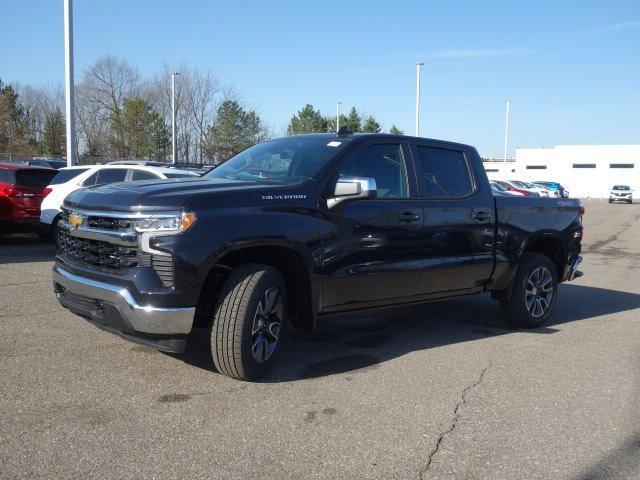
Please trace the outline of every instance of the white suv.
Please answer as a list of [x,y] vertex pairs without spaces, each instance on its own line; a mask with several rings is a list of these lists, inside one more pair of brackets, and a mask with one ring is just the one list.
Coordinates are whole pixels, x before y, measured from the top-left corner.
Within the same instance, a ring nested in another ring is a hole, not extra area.
[[631,204],[633,203],[633,192],[630,186],[626,185],[616,185],[611,188],[609,199],[609,203],[621,201]]
[[56,236],[56,229],[62,203],[67,195],[83,187],[128,181],[180,178],[191,177],[198,177],[198,173],[172,168],[166,168],[137,165],[97,165],[93,166],[73,166],[60,169],[49,185],[51,191],[42,202],[40,220],[43,225],[43,231],[49,233],[55,242]]

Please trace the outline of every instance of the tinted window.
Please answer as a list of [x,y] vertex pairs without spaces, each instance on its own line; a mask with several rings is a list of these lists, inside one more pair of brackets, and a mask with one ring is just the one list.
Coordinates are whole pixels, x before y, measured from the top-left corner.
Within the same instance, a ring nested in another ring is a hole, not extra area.
[[630,190],[630,188],[629,186],[621,185],[617,185],[613,187],[613,190],[622,190],[626,191]]
[[161,178],[157,175],[148,171],[140,170],[134,170],[132,179],[133,181],[142,180],[158,179]]
[[426,197],[430,198],[453,197],[459,197],[467,195],[471,193],[473,189],[469,168],[463,152],[453,150],[419,146],[417,147],[420,157],[423,171],[421,176]]
[[[97,185],[106,184],[124,181],[126,177],[127,171],[126,169],[103,169],[98,171],[95,175],[95,184]],[[93,185],[93,183],[85,183],[85,185]]]
[[611,165],[610,163],[610,168],[634,168],[634,164],[632,163],[612,163]]
[[9,184],[13,184],[15,181],[14,172],[10,170],[2,169],[0,169],[0,182]]
[[84,186],[88,186],[95,185],[96,183],[97,177],[99,172],[97,171],[84,180],[83,185]]
[[60,170],[55,176],[50,183],[50,185],[56,185],[65,183],[75,178],[82,173],[87,172],[88,168],[84,169],[78,169]]
[[16,184],[20,186],[39,188],[43,188],[47,187],[56,173],[55,171],[40,171],[18,170],[16,173]]
[[386,197],[401,198],[408,197],[408,188],[406,164],[399,144],[378,144],[365,147],[347,160],[340,170],[340,176],[351,177],[367,177],[376,179],[377,193],[378,197]]
[[596,168],[596,164],[588,163],[582,163],[578,164],[573,164],[573,168]]

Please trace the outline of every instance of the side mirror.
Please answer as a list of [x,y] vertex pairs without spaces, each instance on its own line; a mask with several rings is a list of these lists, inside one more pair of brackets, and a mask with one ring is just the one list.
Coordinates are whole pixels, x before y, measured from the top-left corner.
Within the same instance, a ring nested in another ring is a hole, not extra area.
[[377,188],[375,179],[364,177],[340,177],[336,184],[333,196],[327,200],[327,207],[332,208],[344,201],[356,199],[367,199],[376,198],[377,194]]

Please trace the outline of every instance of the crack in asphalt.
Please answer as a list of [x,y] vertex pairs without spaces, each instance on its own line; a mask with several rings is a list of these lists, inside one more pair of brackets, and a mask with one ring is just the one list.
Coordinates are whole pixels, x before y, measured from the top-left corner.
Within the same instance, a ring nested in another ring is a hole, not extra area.
[[483,381],[487,372],[493,365],[493,355],[494,353],[493,348],[490,354],[488,363],[482,371],[476,381],[463,389],[460,399],[456,405],[453,414],[453,418],[449,428],[441,432],[435,446],[429,454],[425,466],[420,472],[420,480],[424,479],[432,464],[435,456],[438,452],[446,436],[456,428],[460,415],[460,408],[467,403],[466,398],[467,394],[473,389],[479,386]]

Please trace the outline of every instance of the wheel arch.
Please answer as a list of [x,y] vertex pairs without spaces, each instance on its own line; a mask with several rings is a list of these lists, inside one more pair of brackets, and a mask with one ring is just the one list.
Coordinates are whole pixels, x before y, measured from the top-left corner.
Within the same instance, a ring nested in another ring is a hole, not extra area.
[[195,321],[197,326],[205,327],[212,317],[220,290],[227,276],[237,267],[243,264],[252,263],[268,265],[278,269],[283,276],[287,289],[290,315],[289,323],[298,328],[310,331],[314,328],[315,314],[317,310],[318,295],[315,284],[312,279],[312,263],[310,258],[300,251],[299,247],[291,243],[274,241],[258,242],[253,241],[231,246],[221,253],[217,255],[210,266],[199,296],[197,313]]

